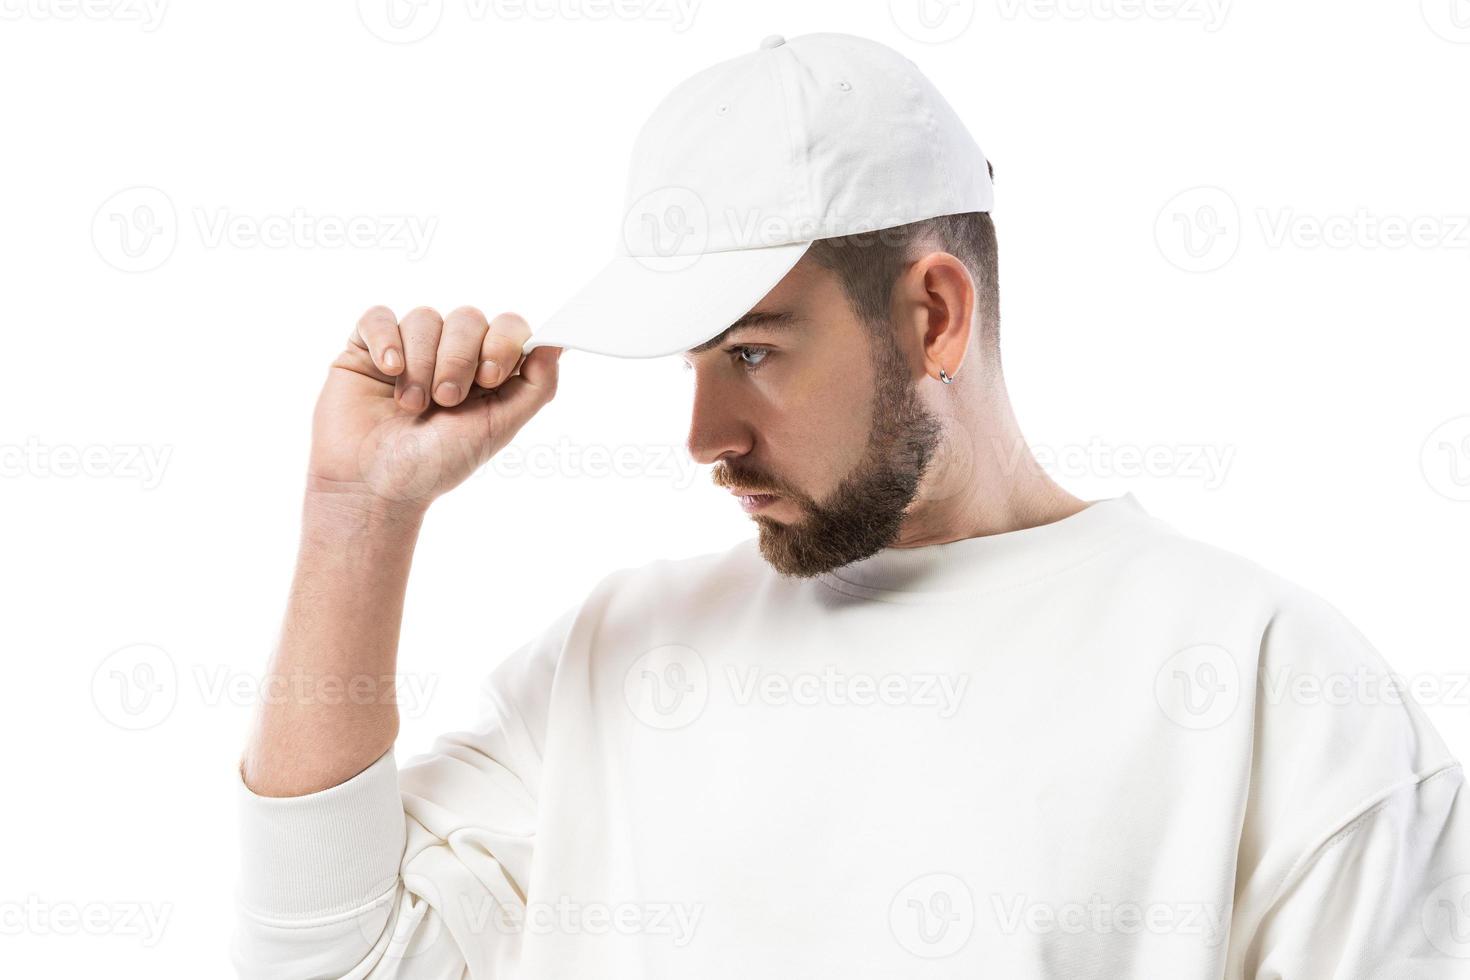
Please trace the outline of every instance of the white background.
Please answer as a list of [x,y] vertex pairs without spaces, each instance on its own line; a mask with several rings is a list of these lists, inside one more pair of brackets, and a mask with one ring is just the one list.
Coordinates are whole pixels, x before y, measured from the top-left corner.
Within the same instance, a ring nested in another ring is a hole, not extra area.
[[[879,38],[913,58],[954,104],[996,166],[1006,369],[1023,430],[1066,488],[1091,500],[1133,491],[1145,507],[1189,534],[1240,552],[1323,595],[1358,625],[1400,674],[1426,682],[1428,714],[1462,758],[1470,754],[1466,627],[1470,530],[1469,132],[1470,6],[1465,0],[1317,3],[1210,0],[1000,0],[916,1],[630,0],[624,2],[425,0],[395,29],[383,0],[350,3],[0,0],[0,250],[3,543],[5,804],[0,818],[0,972],[7,976],[224,977],[235,855],[233,784],[256,678],[273,644],[291,571],[310,409],[328,362],[365,306],[513,309],[537,324],[610,254],[621,221],[624,165],[638,124],[675,81],[777,34],[835,30]],[[502,458],[434,508],[421,539],[404,627],[400,670],[430,695],[407,706],[400,750],[410,755],[469,718],[479,677],[612,568],[724,548],[755,529],[682,450],[691,391],[676,358],[630,361],[569,352],[558,395]],[[364,240],[334,245],[331,228],[355,218]]]

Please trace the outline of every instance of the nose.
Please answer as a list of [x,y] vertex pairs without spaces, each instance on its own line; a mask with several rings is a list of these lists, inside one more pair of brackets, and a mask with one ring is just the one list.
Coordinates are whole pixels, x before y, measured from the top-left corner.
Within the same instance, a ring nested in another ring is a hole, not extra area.
[[721,391],[718,385],[697,378],[691,412],[690,428],[686,442],[688,452],[696,463],[708,465],[728,456],[741,456],[751,451],[753,440],[753,429],[742,417],[728,390]]

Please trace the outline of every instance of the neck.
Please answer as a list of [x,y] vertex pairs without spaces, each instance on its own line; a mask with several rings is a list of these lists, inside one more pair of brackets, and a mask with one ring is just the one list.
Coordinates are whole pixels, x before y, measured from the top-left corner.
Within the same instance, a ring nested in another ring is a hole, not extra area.
[[1046,474],[1023,438],[1002,384],[989,389],[998,393],[982,410],[953,412],[946,419],[945,432],[932,464],[891,548],[911,548],[1024,529],[1051,523],[1084,510],[1089,504],[1067,492]]

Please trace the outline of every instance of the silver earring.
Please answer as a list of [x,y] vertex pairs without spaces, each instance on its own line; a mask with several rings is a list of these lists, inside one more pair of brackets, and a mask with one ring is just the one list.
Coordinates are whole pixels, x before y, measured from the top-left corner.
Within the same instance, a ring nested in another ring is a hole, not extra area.
[[939,379],[945,384],[952,384],[953,378],[946,373],[945,369],[942,366],[939,371]]

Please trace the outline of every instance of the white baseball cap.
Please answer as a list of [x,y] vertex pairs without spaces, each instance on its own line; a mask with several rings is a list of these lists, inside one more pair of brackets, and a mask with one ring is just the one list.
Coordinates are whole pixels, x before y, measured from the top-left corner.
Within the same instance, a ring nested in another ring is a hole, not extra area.
[[789,39],[767,36],[756,51],[717,64],[679,83],[656,108],[636,137],[626,188],[625,218],[616,253],[601,271],[527,340],[523,352],[546,345],[628,358],[659,357],[688,350],[719,335],[774,288],[816,239],[868,232],[948,214],[992,210],[993,192],[986,159],[958,116],[912,61],[891,48],[863,37],[816,32]]

